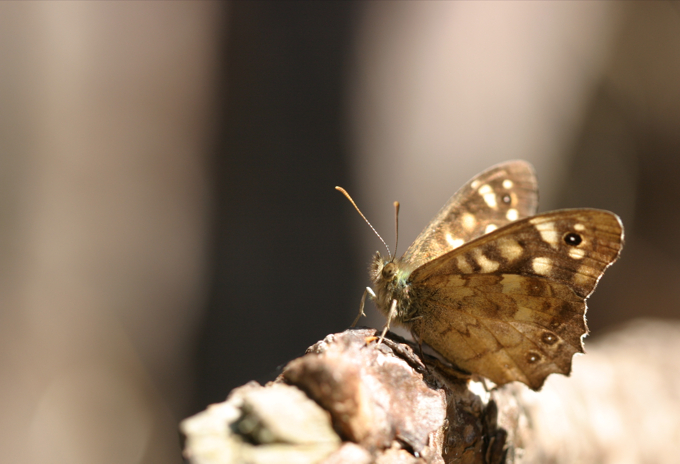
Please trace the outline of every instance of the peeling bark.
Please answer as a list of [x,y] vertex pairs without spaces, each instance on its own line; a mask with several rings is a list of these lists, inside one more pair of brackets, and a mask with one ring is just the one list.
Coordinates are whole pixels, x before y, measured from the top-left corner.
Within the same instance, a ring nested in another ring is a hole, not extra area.
[[[574,378],[552,375],[541,392],[535,392],[517,382],[495,389],[480,379],[463,377],[431,356],[424,355],[425,365],[408,342],[393,334],[378,346],[374,329],[354,329],[331,335],[309,348],[304,356],[290,362],[277,379],[263,387],[253,382],[234,390],[226,401],[182,422],[182,430],[187,438],[185,455],[192,464],[233,463],[376,463],[385,464],[408,463],[560,463],[673,462],[680,452],[679,440],[673,440],[680,432],[680,397],[672,393],[680,390],[680,359],[662,355],[670,347],[680,352],[680,324],[638,323],[613,334],[593,346],[589,356],[576,358]],[[636,428],[640,421],[658,421],[666,427],[651,433],[661,445],[650,451]],[[624,388],[611,380],[624,378],[631,370],[645,373],[635,388]],[[651,402],[654,394],[666,403],[649,411],[639,405]],[[646,356],[633,356],[630,348],[646,343]],[[675,366],[672,370],[654,369],[649,360]],[[655,394],[644,388],[652,377]]]

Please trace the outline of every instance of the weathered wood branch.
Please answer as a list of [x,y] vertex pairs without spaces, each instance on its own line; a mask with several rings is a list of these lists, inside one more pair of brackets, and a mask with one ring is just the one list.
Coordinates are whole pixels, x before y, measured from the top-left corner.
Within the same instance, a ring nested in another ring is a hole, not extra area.
[[372,329],[358,329],[330,335],[307,350],[307,354],[290,362],[277,379],[263,387],[253,382],[233,391],[225,403],[210,406],[207,410],[182,422],[182,431],[187,437],[185,454],[192,464],[233,463],[472,463],[673,462],[680,453],[680,341],[680,323],[637,322],[590,345],[587,356],[575,358],[573,377],[551,376],[542,391],[536,393],[516,382],[494,390],[479,380],[456,377],[455,372],[426,356],[427,368],[411,345],[395,336],[379,345],[366,342],[377,333]]

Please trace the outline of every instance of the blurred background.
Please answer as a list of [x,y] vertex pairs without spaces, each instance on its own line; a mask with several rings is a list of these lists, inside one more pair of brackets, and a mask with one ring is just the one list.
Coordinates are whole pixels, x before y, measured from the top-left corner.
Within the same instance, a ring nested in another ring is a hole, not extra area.
[[[177,423],[249,380],[271,381],[279,368],[326,334],[345,330],[356,315],[370,257],[382,245],[333,186],[344,185],[389,244],[394,243],[392,200],[402,202],[400,254],[451,195],[470,177],[495,163],[520,157],[536,165],[541,191],[540,211],[566,207],[598,207],[619,213],[627,230],[622,260],[609,270],[589,304],[588,319],[593,339],[622,322],[640,317],[679,318],[680,310],[680,112],[680,6],[673,2],[191,2],[0,2],[0,443],[5,463],[181,463]],[[379,328],[383,321],[369,304],[367,323]]]

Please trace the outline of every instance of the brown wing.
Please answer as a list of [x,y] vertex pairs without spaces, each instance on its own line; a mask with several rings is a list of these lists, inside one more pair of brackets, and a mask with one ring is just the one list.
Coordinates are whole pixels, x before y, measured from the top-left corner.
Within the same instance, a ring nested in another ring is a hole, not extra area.
[[424,229],[405,253],[401,260],[409,267],[413,269],[460,246],[465,243],[488,232],[492,228],[499,228],[515,220],[535,214],[538,200],[538,189],[535,174],[531,165],[525,161],[515,160],[496,165],[476,176],[451,197],[428,226]]
[[592,292],[606,268],[618,258],[623,242],[623,230],[618,216],[605,211],[580,209],[556,211],[518,221],[479,238],[415,270],[411,275],[412,299],[418,303],[417,317],[411,327],[422,339],[462,369],[485,376],[500,385],[515,380],[522,381],[533,389],[539,389],[551,372],[570,373],[572,354],[582,351],[581,339],[588,332],[585,323],[586,299]]

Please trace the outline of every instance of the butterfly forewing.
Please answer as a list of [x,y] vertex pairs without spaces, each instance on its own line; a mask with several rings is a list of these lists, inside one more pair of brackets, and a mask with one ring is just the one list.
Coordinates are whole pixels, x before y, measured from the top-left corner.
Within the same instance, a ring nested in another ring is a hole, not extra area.
[[516,220],[535,214],[538,198],[536,177],[532,166],[525,161],[517,160],[496,165],[476,176],[452,196],[431,222],[420,234],[401,259],[402,264],[413,269],[456,248],[473,239]]
[[482,236],[419,267],[410,276],[412,299],[416,307],[412,328],[422,339],[462,369],[485,376],[500,385],[517,379],[536,389],[541,387],[547,375],[554,372],[569,373],[573,354],[582,351],[581,339],[587,332],[584,316],[586,309],[585,299],[591,294],[605,269],[616,260],[622,247],[623,231],[618,216],[605,211],[582,209],[556,211],[521,220]]

